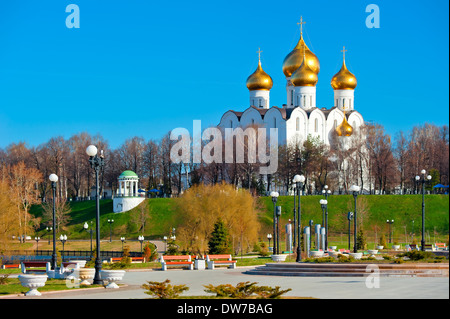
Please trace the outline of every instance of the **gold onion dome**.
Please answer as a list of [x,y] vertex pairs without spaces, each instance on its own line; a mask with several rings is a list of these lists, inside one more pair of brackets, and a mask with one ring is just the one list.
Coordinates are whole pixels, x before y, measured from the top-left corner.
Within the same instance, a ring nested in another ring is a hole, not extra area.
[[291,81],[294,86],[314,86],[318,83],[318,78],[317,73],[314,72],[310,67],[308,63],[303,62],[297,70],[293,73],[291,77]]
[[273,84],[272,78],[262,69],[261,65],[261,61],[259,59],[258,66],[255,72],[250,75],[247,79],[246,83],[247,87],[250,91],[257,90],[269,90],[272,88]]
[[343,64],[339,72],[334,75],[331,81],[331,85],[334,90],[353,90],[355,89],[357,85],[357,81],[355,75],[350,72],[347,68],[345,62],[345,46],[344,49],[344,57]]
[[303,39],[303,35],[302,28],[305,23],[301,16],[300,22],[296,24],[300,25],[300,39],[294,49],[285,57],[282,70],[286,77],[291,77],[292,74],[300,67],[303,62],[304,56],[306,56],[307,63],[313,72],[314,71],[317,75],[320,70],[320,64],[318,59],[316,55],[309,50],[305,43]]
[[341,124],[336,128],[336,132],[338,136],[351,136],[353,132],[353,127],[348,123],[344,112],[344,118]]

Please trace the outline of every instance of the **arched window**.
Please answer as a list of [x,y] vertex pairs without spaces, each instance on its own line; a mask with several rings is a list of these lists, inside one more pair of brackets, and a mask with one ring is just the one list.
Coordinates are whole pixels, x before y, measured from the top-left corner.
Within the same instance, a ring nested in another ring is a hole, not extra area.
[[252,121],[252,126],[255,122],[255,121],[252,117],[251,123]]
[[251,101],[252,106],[255,105],[254,99],[252,99],[252,103]]
[[230,128],[233,128],[233,122],[234,121],[230,120]]
[[262,105],[262,99],[259,99],[259,107],[263,106]]
[[345,98],[343,100],[343,108],[345,108],[346,107]]
[[293,90],[290,91],[291,95],[291,105],[295,104],[294,103],[294,94]]
[[310,96],[310,105],[312,108],[313,104],[313,98],[311,94]]
[[352,106],[352,101],[353,100],[349,99],[349,108],[353,107]]
[[300,129],[300,121],[299,123],[300,120],[298,116],[296,119],[296,131],[299,131]]
[[337,127],[337,120],[335,119],[333,124],[333,128],[336,129]]
[[303,106],[306,107],[306,95],[303,95]]
[[300,106],[300,96],[297,96],[297,106]]
[[276,121],[276,117],[274,117],[274,128],[277,128],[276,124],[277,125]]
[[315,123],[314,131],[317,133],[318,131],[318,119],[316,118],[314,123]]

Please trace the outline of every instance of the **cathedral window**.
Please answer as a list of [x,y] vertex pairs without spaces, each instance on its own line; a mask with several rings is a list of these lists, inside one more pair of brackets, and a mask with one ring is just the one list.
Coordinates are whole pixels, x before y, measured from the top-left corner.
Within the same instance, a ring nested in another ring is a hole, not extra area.
[[315,122],[314,130],[317,134],[318,130],[318,120],[316,117],[314,124]]
[[293,105],[294,101],[294,94],[293,90],[290,91],[291,95],[291,105]]
[[278,127],[276,126],[277,122],[276,124],[276,118],[274,116],[274,128]]
[[313,105],[313,101],[312,103],[313,98],[311,94],[310,99],[310,105],[312,108]]
[[306,107],[306,97],[307,96],[303,95],[303,106]]
[[297,116],[296,121],[296,131],[299,131],[300,129],[300,128],[299,125],[300,127],[299,123],[300,125],[299,120],[300,120]]
[[337,120],[335,119],[334,121],[333,128],[336,129],[337,125]]
[[262,105],[262,99],[259,99],[259,107],[263,106]]

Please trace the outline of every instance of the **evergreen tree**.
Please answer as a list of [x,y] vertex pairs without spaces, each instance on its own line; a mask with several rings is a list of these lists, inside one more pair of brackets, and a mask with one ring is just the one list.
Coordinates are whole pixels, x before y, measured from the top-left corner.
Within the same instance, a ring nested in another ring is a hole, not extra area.
[[215,224],[213,232],[211,234],[208,244],[209,250],[209,254],[223,254],[227,253],[227,254],[231,253],[231,243],[227,228],[226,227],[224,222],[219,218]]

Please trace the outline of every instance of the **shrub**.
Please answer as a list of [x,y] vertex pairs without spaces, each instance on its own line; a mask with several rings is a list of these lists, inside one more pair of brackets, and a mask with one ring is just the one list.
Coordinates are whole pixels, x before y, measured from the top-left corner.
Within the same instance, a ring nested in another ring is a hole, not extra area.
[[190,289],[185,285],[171,285],[169,279],[167,279],[163,282],[159,282],[147,281],[147,284],[143,284],[140,288],[146,289],[145,294],[152,295],[159,299],[172,299],[177,298],[180,294]]
[[382,246],[384,246],[386,248],[387,246],[386,239],[384,234],[383,233],[380,237],[379,241],[379,245]]
[[158,257],[158,253],[155,245],[149,242],[145,245],[145,246],[143,250],[144,254],[143,254],[146,261],[148,262],[156,260]]
[[5,275],[1,275],[0,278],[0,285],[4,285],[8,284],[9,278],[8,280],[9,274],[3,274]]
[[411,260],[416,261],[421,260],[430,259],[434,258],[434,254],[430,252],[426,251],[412,250],[414,251],[411,251],[403,253],[396,255],[399,257],[407,257]]
[[215,293],[216,297],[235,298],[242,299],[251,298],[255,295],[262,299],[278,299],[284,294],[292,290],[293,289],[280,290],[280,286],[276,286],[275,288],[267,286],[257,286],[255,282],[239,282],[235,287],[230,284],[224,284],[216,286],[211,285],[204,285],[206,293]]

